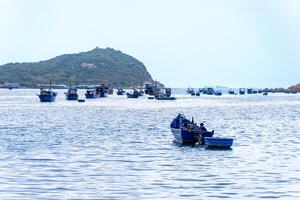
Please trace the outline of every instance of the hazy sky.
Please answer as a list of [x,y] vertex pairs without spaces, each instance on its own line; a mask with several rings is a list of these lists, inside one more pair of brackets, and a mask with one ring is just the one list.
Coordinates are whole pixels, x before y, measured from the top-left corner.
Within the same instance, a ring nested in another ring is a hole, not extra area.
[[24,62],[45,60],[64,53],[74,53],[91,50],[97,46],[101,48],[111,47],[133,56],[143,62],[154,78],[172,87],[201,87],[205,85],[223,85],[233,87],[248,86],[265,87],[289,86],[300,82],[300,1],[294,0],[131,0],[0,0],[0,64],[11,62]]

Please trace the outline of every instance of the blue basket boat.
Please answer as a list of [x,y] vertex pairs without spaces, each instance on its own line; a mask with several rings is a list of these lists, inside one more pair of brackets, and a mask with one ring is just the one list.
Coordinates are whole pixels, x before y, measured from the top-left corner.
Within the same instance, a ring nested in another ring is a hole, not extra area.
[[182,114],[177,114],[179,115],[175,118],[174,118],[170,126],[172,132],[176,142],[180,143],[193,144],[198,143],[202,145],[206,144],[205,143],[204,137],[212,137],[214,133],[214,131],[210,131],[212,132],[202,130],[198,125],[188,119]]
[[204,137],[205,143],[207,147],[214,148],[229,148],[231,147],[233,143],[233,139],[231,138],[212,137]]

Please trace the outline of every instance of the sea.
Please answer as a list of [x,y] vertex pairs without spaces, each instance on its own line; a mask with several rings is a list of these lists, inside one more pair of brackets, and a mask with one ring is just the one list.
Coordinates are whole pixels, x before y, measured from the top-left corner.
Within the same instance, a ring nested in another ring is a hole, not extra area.
[[[176,95],[177,101],[167,101],[149,100],[146,96],[138,99],[128,99],[124,96],[114,95],[98,99],[88,99],[83,103],[65,100],[64,90],[55,90],[59,93],[54,103],[40,103],[37,95],[40,90],[34,89],[0,89],[0,200],[23,199],[175,199],[300,199],[300,94],[278,94],[232,95],[192,97],[182,93]],[[179,112],[190,118],[194,117],[195,123],[203,122],[208,130],[215,130],[215,136],[224,137],[232,137],[234,141],[232,148],[228,150],[209,149],[200,145],[183,145],[175,143],[169,125]],[[84,90],[79,90],[80,98],[84,99]]]

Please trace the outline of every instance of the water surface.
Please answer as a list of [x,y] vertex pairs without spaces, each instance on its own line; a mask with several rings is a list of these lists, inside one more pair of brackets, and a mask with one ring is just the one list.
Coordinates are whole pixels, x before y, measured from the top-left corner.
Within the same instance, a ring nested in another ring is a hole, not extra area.
[[[145,97],[138,99],[128,99],[124,96],[111,96],[102,99],[88,100],[84,103],[66,101],[63,94],[64,90],[58,90],[59,94],[56,103],[40,103],[36,94],[39,90],[7,90],[1,89],[0,94],[0,199],[199,199],[221,199],[225,198],[244,199],[274,198],[287,199],[300,199],[300,95],[271,94],[267,96],[257,95],[209,97],[209,96],[194,97],[179,95],[177,101],[161,101],[149,100]],[[199,146],[182,146],[173,142],[173,137],[169,129],[169,123],[179,113],[183,113],[188,117],[194,117],[198,123],[205,122],[207,129],[214,129],[217,136],[233,137],[235,141],[232,150],[209,150]],[[79,92],[83,98],[84,90]]]

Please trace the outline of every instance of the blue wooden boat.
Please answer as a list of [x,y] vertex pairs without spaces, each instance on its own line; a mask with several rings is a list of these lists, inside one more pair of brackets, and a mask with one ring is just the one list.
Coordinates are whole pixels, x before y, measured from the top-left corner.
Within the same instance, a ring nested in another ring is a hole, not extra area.
[[118,88],[117,91],[117,95],[124,95],[125,93],[125,92],[122,88]]
[[129,93],[125,94],[127,95],[127,98],[138,98],[139,96],[139,92],[136,90],[134,90],[133,93]]
[[56,98],[57,94],[56,92],[52,91],[51,82],[50,80],[50,84],[49,88],[43,87],[40,89],[40,94],[38,94],[40,101],[41,102],[54,102]]
[[103,84],[100,86],[96,87],[96,93],[99,94],[99,97],[107,97],[108,96],[109,88]]
[[165,93],[162,93],[155,95],[155,99],[158,100],[176,100],[176,99],[175,97],[171,97],[172,92],[170,91],[172,91],[171,88],[165,88]]
[[222,94],[222,92],[220,91],[215,91],[214,95],[215,93],[215,96],[221,96]]
[[85,95],[87,99],[93,99],[99,97],[99,94],[97,93],[95,88],[87,88]]
[[205,143],[207,147],[214,148],[229,148],[231,147],[233,143],[233,139],[231,138],[212,137],[204,137]]
[[239,93],[240,95],[244,95],[245,93],[245,89],[243,88],[239,88]]
[[212,137],[214,133],[214,131],[209,132],[209,131],[202,130],[193,120],[191,121],[188,119],[182,114],[178,114],[178,116],[177,117],[173,119],[172,123],[170,124],[171,132],[172,132],[176,142],[181,143],[193,144],[198,143],[202,145],[206,144],[205,143],[204,137]]
[[79,96],[77,92],[77,88],[73,87],[70,86],[67,92],[65,92],[66,99],[69,100],[78,100],[78,96]]

